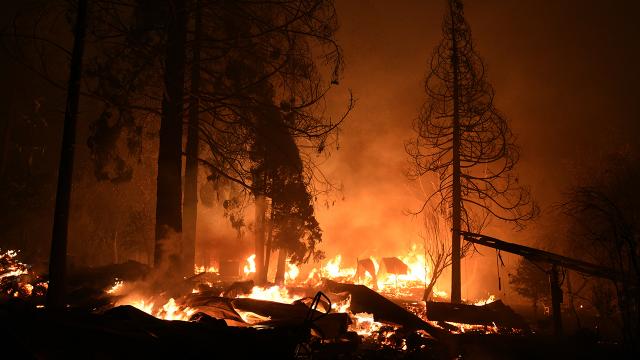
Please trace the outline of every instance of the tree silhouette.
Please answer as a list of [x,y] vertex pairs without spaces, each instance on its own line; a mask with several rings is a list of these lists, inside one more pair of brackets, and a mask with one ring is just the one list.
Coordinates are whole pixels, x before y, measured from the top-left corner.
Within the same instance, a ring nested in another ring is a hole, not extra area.
[[462,1],[458,0],[449,0],[447,13],[442,24],[443,38],[434,51],[424,87],[428,97],[419,118],[412,124],[417,137],[405,145],[411,160],[410,178],[417,178],[432,172],[439,176],[439,182],[432,194],[428,196],[419,212],[423,211],[432,198],[438,197],[438,208],[447,210],[452,227],[452,283],[451,302],[461,302],[460,260],[461,256],[460,230],[464,227],[469,230],[482,228],[491,217],[511,222],[519,226],[536,215],[538,211],[527,188],[521,186],[512,171],[518,160],[519,154],[507,121],[493,105],[494,91],[487,81],[483,62],[474,49],[469,26],[464,17]]
[[186,45],[187,23],[187,13],[186,0],[169,0],[169,6],[164,77],[164,85],[160,131],[157,184],[156,227],[156,244],[154,252],[154,266],[158,267],[165,259],[168,253],[164,247],[172,233],[181,238],[182,224],[182,147],[183,119]]
[[[571,251],[581,255],[590,261],[613,269],[623,277],[610,283],[615,291],[619,314],[622,321],[625,345],[634,353],[640,353],[640,298],[637,285],[640,279],[640,224],[638,215],[640,211],[640,192],[637,185],[640,180],[640,156],[629,148],[606,157],[603,161],[606,165],[590,170],[587,178],[580,184],[571,188],[562,207],[569,220],[569,237],[572,246]],[[595,287],[604,287],[596,283]],[[604,289],[597,289],[603,291],[600,295],[604,295]]]
[[517,266],[515,274],[510,274],[509,278],[509,282],[512,288],[520,295],[530,300],[533,308],[534,316],[537,320],[538,306],[540,302],[549,300],[549,280],[547,272],[543,267],[525,259],[520,259]]
[[183,263],[185,274],[194,270],[195,262],[197,211],[198,171],[199,141],[200,93],[200,54],[202,31],[202,0],[195,0],[194,5],[194,23],[193,36],[191,50],[191,64],[189,106],[189,117],[187,133],[184,186],[183,213]]
[[51,308],[63,308],[65,304],[65,297],[67,257],[67,241],[69,221],[69,212],[71,195],[76,131],[80,93],[80,85],[82,70],[82,66],[87,18],[87,0],[80,0],[78,3],[76,19],[74,27],[74,42],[70,66],[64,126],[58,175],[58,181],[56,195],[56,200],[49,267],[49,285],[47,295],[47,306]]
[[[261,4],[251,2],[207,3],[203,8],[204,14],[213,14],[203,26],[202,58],[217,60],[201,62],[202,85],[201,96],[202,119],[199,124],[201,139],[207,151],[203,152],[201,163],[212,174],[211,178],[225,179],[247,189],[255,199],[256,206],[255,223],[256,281],[263,282],[266,278],[265,264],[268,257],[264,250],[270,245],[266,214],[274,205],[269,183],[274,181],[274,167],[265,166],[284,154],[292,161],[302,162],[298,170],[300,183],[309,188],[309,193],[315,194],[313,186],[319,176],[314,162],[317,154],[325,153],[345,116],[336,120],[326,116],[323,99],[332,84],[336,83],[340,74],[342,61],[341,51],[335,40],[337,25],[335,9],[331,0],[277,1]],[[330,80],[326,81],[323,76],[327,68],[330,73]],[[350,101],[347,114],[354,104]],[[289,151],[292,144],[296,151]]]

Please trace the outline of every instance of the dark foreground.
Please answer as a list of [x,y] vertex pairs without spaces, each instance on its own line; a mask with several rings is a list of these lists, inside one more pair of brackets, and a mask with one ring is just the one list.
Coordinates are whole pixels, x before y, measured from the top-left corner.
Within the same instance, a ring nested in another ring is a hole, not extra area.
[[546,337],[535,335],[463,334],[438,334],[437,338],[427,339],[417,336],[412,336],[412,332],[396,333],[392,336],[403,336],[405,349],[383,345],[374,338],[362,341],[354,332],[337,341],[315,338],[302,320],[298,326],[292,324],[263,328],[227,326],[225,322],[203,314],[195,314],[189,322],[160,320],[130,306],[117,307],[97,315],[84,310],[70,310],[55,312],[36,308],[27,302],[16,300],[0,305],[0,359],[149,359],[172,358],[177,359],[234,358],[284,359],[293,358],[336,359],[595,359],[614,359],[627,358],[618,346],[599,343],[596,339],[585,335],[560,338]]

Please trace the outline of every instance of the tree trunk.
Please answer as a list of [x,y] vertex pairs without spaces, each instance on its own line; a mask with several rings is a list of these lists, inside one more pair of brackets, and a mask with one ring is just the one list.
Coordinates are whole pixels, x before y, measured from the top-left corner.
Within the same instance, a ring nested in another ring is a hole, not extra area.
[[275,283],[279,285],[283,285],[284,283],[286,270],[286,266],[287,250],[281,248],[279,251],[278,257],[277,268],[275,278]]
[[182,189],[181,185],[182,159],[183,106],[186,26],[186,9],[185,0],[169,0],[169,10],[165,64],[164,82],[158,163],[155,237],[154,266],[157,268],[170,257],[175,261],[179,253],[169,254],[169,250],[172,246],[174,250],[179,247],[182,228]]
[[47,295],[47,307],[52,308],[63,308],[65,304],[67,241],[71,190],[72,182],[76,126],[78,113],[82,64],[87,17],[87,0],[78,0],[77,16],[74,31],[74,42],[71,59],[62,143],[57,186],[49,270],[49,283]]
[[435,285],[435,280],[433,281],[431,281],[425,289],[424,291],[423,298],[424,301],[430,301],[430,300],[432,296],[433,288]]
[[[4,180],[5,172],[9,156],[11,134],[10,130],[11,119],[7,117],[3,122],[2,131],[1,142],[2,153],[0,157],[0,184],[4,184]],[[2,114],[3,118],[6,115]]]
[[265,243],[265,221],[266,199],[264,194],[257,194],[255,198],[255,255],[256,271],[254,280],[257,285],[261,285],[266,283],[266,275],[264,267]]
[[450,2],[451,25],[452,35],[452,52],[451,57],[453,73],[453,117],[452,176],[452,267],[451,300],[452,303],[461,303],[461,246],[460,242],[461,220],[461,189],[460,148],[461,138],[460,131],[459,106],[459,64],[454,11],[452,2]]
[[193,42],[193,55],[191,67],[191,94],[189,100],[189,124],[187,137],[184,194],[183,245],[183,261],[185,276],[193,273],[195,265],[195,254],[197,222],[197,201],[198,179],[199,122],[200,70],[200,52],[202,19],[201,10],[201,0],[196,0],[194,37]]
[[270,266],[270,259],[272,250],[273,232],[272,234],[273,224],[272,220],[273,216],[273,201],[272,199],[270,208],[271,208],[269,219],[265,224],[267,237],[266,240],[265,258],[264,263],[265,273],[265,277],[268,278],[268,274]]
[[118,240],[117,242],[118,235],[117,231],[114,232],[113,243],[114,260],[114,264],[118,264],[119,263],[118,250]]

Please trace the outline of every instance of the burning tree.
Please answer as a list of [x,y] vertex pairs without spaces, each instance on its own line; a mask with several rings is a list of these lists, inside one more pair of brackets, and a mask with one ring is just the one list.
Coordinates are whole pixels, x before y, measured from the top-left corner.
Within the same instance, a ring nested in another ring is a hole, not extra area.
[[519,226],[536,215],[538,211],[528,189],[520,185],[513,171],[519,156],[508,122],[493,105],[494,91],[487,81],[483,62],[474,50],[470,28],[464,17],[462,1],[450,0],[442,28],[444,37],[433,53],[424,87],[428,97],[419,118],[412,124],[417,137],[405,145],[412,164],[409,176],[414,179],[433,172],[439,176],[439,181],[434,191],[428,196],[419,212],[423,211],[432,198],[439,197],[438,208],[447,212],[452,228],[452,283],[451,302],[461,302],[461,290],[460,269],[461,249],[460,232],[463,227],[469,230],[482,228],[491,217],[511,222]]

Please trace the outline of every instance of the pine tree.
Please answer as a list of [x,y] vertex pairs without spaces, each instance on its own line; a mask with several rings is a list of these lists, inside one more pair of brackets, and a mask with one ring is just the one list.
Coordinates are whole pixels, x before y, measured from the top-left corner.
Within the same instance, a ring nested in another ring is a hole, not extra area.
[[414,124],[416,138],[405,145],[412,162],[410,178],[417,178],[432,172],[439,176],[439,181],[433,193],[426,199],[420,213],[433,198],[438,199],[437,207],[447,212],[452,226],[452,279],[451,302],[461,302],[461,275],[460,270],[461,248],[460,234],[462,229],[470,230],[482,228],[491,217],[511,222],[519,226],[536,215],[538,211],[527,188],[521,186],[513,172],[519,156],[508,122],[493,104],[494,90],[487,81],[484,64],[474,49],[470,28],[464,17],[462,1],[458,0],[449,0],[447,13],[442,26],[443,38],[434,52],[425,84],[425,88],[428,99],[419,118]]

